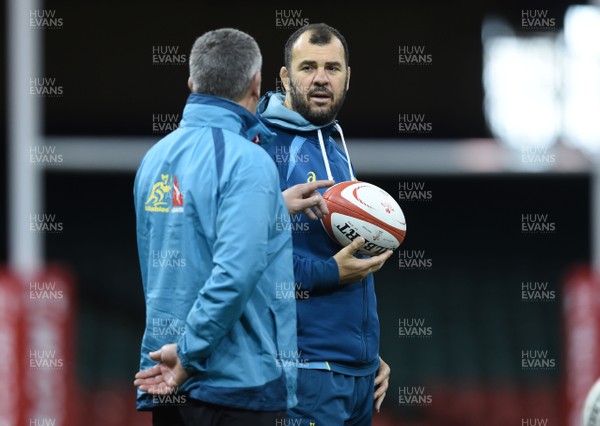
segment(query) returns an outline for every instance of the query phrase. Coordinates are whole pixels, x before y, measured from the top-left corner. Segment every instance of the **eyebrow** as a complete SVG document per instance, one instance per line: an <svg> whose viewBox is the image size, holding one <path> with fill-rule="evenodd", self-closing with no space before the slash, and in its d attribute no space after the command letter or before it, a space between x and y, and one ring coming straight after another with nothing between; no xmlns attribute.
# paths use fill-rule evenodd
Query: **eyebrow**
<svg viewBox="0 0 600 426"><path fill-rule="evenodd" d="M304 65L309 65L313 66L317 65L317 61L313 60L302 60L297 66L298 68ZM324 64L327 66L332 66L330 65L338 66L343 69L341 62L337 61L328 61Z"/></svg>

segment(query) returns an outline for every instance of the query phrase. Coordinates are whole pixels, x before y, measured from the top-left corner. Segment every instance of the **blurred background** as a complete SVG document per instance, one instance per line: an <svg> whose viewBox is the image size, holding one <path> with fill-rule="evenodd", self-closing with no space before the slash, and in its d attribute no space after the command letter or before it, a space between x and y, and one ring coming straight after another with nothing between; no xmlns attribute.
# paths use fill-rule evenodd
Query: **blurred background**
<svg viewBox="0 0 600 426"><path fill-rule="evenodd" d="M302 24L325 22L344 33L350 48L351 84L346 103L339 117L358 176L396 195L408 221L407 240L376 276L382 340L380 354L392 368L390 390L374 425L578 425L584 397L600 373L598 280L593 268L600 265L600 160L600 5L566 1L397 2L393 6L374 0L357 7L334 2L212 3L193 1L100 1L4 0L2 7L0 108L0 153L3 163L0 260L7 267L0 271L0 351L8 361L0 369L11 378L0 401L0 425L149 425L149 415L135 412L132 379L137 370L145 313L137 253L132 190L135 171L145 152L164 135L176 128L186 101L189 51L196 37L216 27L236 27L255 37L263 53L262 91L282 90L278 76L286 38Z"/></svg>

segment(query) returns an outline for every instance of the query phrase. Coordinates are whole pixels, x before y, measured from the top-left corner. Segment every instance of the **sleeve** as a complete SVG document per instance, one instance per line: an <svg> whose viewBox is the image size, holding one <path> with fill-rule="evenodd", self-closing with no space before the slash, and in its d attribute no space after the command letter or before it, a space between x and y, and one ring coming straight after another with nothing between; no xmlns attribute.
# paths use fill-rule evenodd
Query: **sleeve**
<svg viewBox="0 0 600 426"><path fill-rule="evenodd" d="M320 260L305 258L294 254L293 258L294 264L294 272L296 284L299 289L311 291L316 290L324 290L336 288L339 284L339 272L337 263L333 257L327 260ZM275 163L279 175L280 189L282 192L290 187L286 177L288 162L278 161L277 153L281 150L280 145L272 144L266 151Z"/></svg>
<svg viewBox="0 0 600 426"><path fill-rule="evenodd" d="M236 165L237 170L229 176L229 183L221 192L218 202L216 221L216 239L213 255L213 267L211 275L199 293L197 299L187 317L185 332L178 341L178 354L184 368L191 372L201 370L200 364L213 350L241 316L250 297L267 265L267 258L269 233L279 189L277 185L276 170L270 161L265 156L263 162L253 156L247 156L245 160Z"/></svg>
<svg viewBox="0 0 600 426"><path fill-rule="evenodd" d="M326 260L317 260L307 258L294 254L293 259L295 280L299 289L308 291L333 289L339 286L339 272L337 263L333 257Z"/></svg>

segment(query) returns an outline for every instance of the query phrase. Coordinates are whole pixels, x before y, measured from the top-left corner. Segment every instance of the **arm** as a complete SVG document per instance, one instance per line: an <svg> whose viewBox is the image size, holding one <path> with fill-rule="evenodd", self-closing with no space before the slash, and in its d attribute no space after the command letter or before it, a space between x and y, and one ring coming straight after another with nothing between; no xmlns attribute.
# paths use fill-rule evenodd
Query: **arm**
<svg viewBox="0 0 600 426"><path fill-rule="evenodd" d="M299 256L295 254L293 256L295 282L299 289L308 291L332 289L339 286L340 278L337 263L333 257L327 260L315 260Z"/></svg>
<svg viewBox="0 0 600 426"><path fill-rule="evenodd" d="M364 259L357 258L353 255L365 244L364 238L358 237L349 245L345 247L328 260L314 260L294 255L294 269L295 279L300 289L311 291L317 289L321 290L334 288L340 285L350 284L361 280L371 273L378 271L393 252L389 250L380 255Z"/></svg>

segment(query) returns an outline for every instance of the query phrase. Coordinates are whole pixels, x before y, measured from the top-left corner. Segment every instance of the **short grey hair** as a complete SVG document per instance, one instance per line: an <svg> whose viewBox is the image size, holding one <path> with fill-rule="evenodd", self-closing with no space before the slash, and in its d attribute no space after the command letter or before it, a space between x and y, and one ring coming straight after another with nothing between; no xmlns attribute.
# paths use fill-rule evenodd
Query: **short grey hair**
<svg viewBox="0 0 600 426"><path fill-rule="evenodd" d="M192 80L193 92L222 97L236 102L242 99L254 75L262 69L262 58L258 44L250 35L233 28L222 28L205 33L196 40L192 48L189 61L190 73Z"/></svg>

